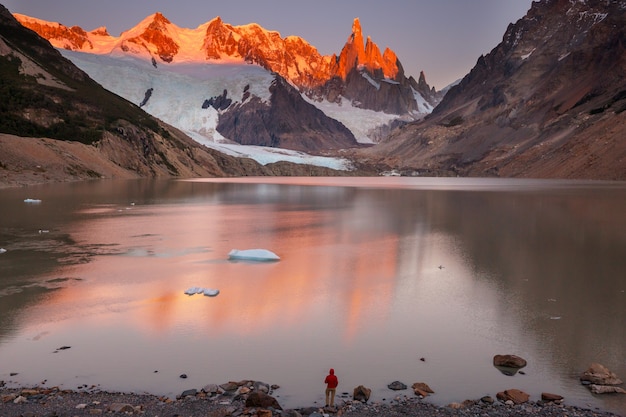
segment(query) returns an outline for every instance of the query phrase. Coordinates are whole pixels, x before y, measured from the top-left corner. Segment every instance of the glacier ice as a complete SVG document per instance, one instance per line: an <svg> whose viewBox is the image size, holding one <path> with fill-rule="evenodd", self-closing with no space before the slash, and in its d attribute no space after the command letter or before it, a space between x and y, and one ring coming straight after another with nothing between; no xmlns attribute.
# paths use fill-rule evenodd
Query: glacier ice
<svg viewBox="0 0 626 417"><path fill-rule="evenodd" d="M228 257L232 260L239 260L262 261L277 261L281 258L273 252L269 250L265 249L252 249L242 250L234 249L229 252Z"/></svg>

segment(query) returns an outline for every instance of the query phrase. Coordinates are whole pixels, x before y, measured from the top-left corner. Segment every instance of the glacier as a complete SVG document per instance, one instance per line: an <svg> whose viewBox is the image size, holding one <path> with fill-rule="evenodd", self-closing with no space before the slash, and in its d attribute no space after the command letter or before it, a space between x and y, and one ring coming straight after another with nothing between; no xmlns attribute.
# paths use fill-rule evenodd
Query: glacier
<svg viewBox="0 0 626 417"><path fill-rule="evenodd" d="M232 100L240 102L245 88L253 95L266 102L271 98L269 88L275 76L258 65L226 61L206 63L189 62L154 65L145 59L117 53L99 55L62 49L57 50L105 88L137 105L141 104L146 97L146 91L152 88L152 94L142 107L146 112L183 131L198 143L232 156L251 158L264 165L275 162L282 161L320 166L338 170L351 170L352 166L349 160L342 158L317 156L291 150L238 144L223 137L216 129L219 113L214 107L203 108L204 101L222 94L225 89ZM306 99L330 116L340 121L353 131L358 140L365 143L371 142L367 136L368 130L381 124L385 124L399 116L325 102L318 102Z"/></svg>

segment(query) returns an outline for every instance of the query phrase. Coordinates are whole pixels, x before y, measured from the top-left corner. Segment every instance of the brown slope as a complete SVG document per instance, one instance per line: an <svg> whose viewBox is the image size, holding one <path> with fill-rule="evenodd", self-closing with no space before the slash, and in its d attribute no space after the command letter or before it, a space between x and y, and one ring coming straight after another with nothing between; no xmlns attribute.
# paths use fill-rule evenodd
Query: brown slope
<svg viewBox="0 0 626 417"><path fill-rule="evenodd" d="M368 156L378 154L385 163L404 170L453 175L597 179L626 180L626 20L626 2L591 0L584 2L572 2L565 0L545 0L534 3L526 16L507 29L502 42L486 56L480 57L476 65L457 87L452 88L434 112L425 121L405 126L388 137L384 144L368 151Z"/></svg>

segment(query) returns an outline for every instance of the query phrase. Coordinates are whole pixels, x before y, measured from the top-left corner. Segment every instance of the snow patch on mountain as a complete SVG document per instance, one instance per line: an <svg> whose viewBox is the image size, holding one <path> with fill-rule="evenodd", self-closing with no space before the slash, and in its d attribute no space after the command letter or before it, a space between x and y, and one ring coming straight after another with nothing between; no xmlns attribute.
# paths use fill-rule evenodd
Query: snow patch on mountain
<svg viewBox="0 0 626 417"><path fill-rule="evenodd" d="M311 99L304 95L303 98L326 114L327 116L339 121L351 131L359 143L366 144L370 144L374 143L369 136L370 132L399 118L397 115L388 114L367 109L363 109L355 107L350 104L344 104L332 103L326 100L318 101ZM340 103L350 103L349 99L342 97Z"/></svg>

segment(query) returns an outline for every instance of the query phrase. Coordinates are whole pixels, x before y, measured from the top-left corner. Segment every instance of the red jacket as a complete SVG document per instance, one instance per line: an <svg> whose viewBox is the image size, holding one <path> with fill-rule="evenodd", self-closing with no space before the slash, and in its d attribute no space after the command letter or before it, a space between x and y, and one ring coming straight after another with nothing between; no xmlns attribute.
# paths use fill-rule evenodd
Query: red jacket
<svg viewBox="0 0 626 417"><path fill-rule="evenodd" d="M334 369L330 368L329 375L327 375L324 382L327 384L327 388L333 389L337 387L338 385L338 379L334 374Z"/></svg>

